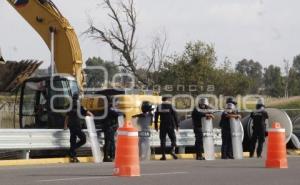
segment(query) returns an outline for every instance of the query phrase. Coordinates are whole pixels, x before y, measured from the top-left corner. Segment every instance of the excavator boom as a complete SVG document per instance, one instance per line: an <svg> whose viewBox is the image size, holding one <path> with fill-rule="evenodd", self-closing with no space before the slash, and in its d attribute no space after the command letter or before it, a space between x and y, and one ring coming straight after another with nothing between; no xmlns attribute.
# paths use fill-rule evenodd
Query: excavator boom
<svg viewBox="0 0 300 185"><path fill-rule="evenodd" d="M7 0L23 18L27 21L42 38L50 50L51 48L51 32L54 32L54 60L57 72L60 73L69 74L75 77L81 90L83 83L82 60L82 55L78 39L74 30L66 18L64 18L60 12L51 0Z"/></svg>

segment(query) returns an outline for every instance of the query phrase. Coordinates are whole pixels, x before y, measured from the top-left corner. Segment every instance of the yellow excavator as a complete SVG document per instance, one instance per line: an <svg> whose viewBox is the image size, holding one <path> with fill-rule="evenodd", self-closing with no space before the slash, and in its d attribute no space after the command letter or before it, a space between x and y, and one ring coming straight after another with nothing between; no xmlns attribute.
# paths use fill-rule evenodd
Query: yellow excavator
<svg viewBox="0 0 300 185"><path fill-rule="evenodd" d="M41 37L51 51L52 57L51 62L55 62L55 66L58 73L69 74L75 77L78 82L79 87L82 89L83 80L82 65L82 55L78 39L74 30L66 18L64 18L60 12L51 0L7 0L11 5L31 26Z"/></svg>
<svg viewBox="0 0 300 185"><path fill-rule="evenodd" d="M73 95L82 93L84 85L84 76L82 68L82 55L78 39L73 28L65 17L61 13L51 0L7 0L10 4L31 26L42 38L51 52L51 74L57 73L57 74L44 77L36 77L26 79L19 89L20 89L19 123L21 128L63 128L64 116L63 111L69 106L65 97L72 97ZM96 92L91 96L83 98L82 103L86 108L94 112L100 112L104 109L104 105L102 97L112 96L116 97L118 103L117 108L124 112L128 120L134 115L140 113L140 106L143 101L149 101L155 104L160 103L160 97L156 95L139 93L139 94L134 93L127 90L106 90Z"/></svg>

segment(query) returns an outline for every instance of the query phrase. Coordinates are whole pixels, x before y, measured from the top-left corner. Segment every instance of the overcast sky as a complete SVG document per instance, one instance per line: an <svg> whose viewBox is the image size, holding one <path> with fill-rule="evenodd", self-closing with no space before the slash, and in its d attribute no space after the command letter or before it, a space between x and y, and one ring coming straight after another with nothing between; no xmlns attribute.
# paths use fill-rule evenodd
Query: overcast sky
<svg viewBox="0 0 300 185"><path fill-rule="evenodd" d="M153 37L159 32L166 32L169 44L169 53L181 53L186 42L199 40L211 43L215 46L219 62L223 61L226 56L234 63L244 58L260 61L265 66L272 64L283 66L283 59L287 59L291 61L295 55L300 54L300 0L289 0L285 1L281 0L136 0L136 8L138 12L138 40L139 48L143 50L147 50ZM16 12L5 0L0 0L0 46L5 59L16 60L27 58L34 59L39 59L45 61L44 67L47 67L49 59L49 52L46 46L35 32ZM110 25L106 15L107 11L100 6L101 0L52 0L73 26L79 35L88 28L88 17L92 17L96 25L100 27ZM79 36L81 47L85 61L88 57L99 56L107 60L115 60L114 54L103 43L94 41L84 36Z"/></svg>

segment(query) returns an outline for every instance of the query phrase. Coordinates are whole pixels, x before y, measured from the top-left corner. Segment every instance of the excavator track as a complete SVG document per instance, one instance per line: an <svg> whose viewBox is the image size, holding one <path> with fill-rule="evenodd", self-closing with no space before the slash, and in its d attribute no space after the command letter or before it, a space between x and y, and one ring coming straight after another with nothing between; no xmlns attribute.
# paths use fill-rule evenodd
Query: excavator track
<svg viewBox="0 0 300 185"><path fill-rule="evenodd" d="M4 62L0 62L0 92L12 92L16 90L18 86L19 86L26 80L31 77L31 76L42 63L42 62L34 60L23 60L19 62L10 61Z"/></svg>

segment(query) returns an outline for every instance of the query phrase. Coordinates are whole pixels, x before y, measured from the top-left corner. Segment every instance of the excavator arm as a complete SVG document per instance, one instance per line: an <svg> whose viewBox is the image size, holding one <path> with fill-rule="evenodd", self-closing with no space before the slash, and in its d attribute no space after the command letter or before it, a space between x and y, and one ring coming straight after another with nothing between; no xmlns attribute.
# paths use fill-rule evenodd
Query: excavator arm
<svg viewBox="0 0 300 185"><path fill-rule="evenodd" d="M64 18L60 12L51 0L7 0L15 9L34 29L42 38L50 50L51 48L51 33L54 32L54 60L57 72L62 73L69 74L75 77L81 90L82 90L83 82L82 59L82 55L78 39L74 30L66 18Z"/></svg>

